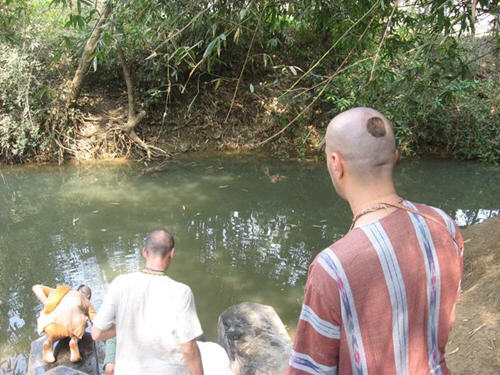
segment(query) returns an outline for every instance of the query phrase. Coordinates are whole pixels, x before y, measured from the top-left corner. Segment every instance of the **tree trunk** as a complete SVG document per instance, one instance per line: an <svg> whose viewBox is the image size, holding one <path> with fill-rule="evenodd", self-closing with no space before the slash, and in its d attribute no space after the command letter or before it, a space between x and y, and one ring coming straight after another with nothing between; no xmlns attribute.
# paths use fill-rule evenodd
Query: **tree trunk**
<svg viewBox="0 0 500 375"><path fill-rule="evenodd" d="M136 111L136 104L134 92L134 86L130 71L130 68L128 64L123 51L120 44L117 41L116 45L117 55L123 70L124 78L126 83L128 99L128 120L125 126L127 129L133 130L137 124L144 116L146 112L142 111L137 116Z"/></svg>
<svg viewBox="0 0 500 375"><path fill-rule="evenodd" d="M67 106L74 106L80 95L82 87L84 82L84 78L90 66L93 54L94 54L97 44L100 39L102 30L101 29L112 11L111 0L105 6L101 14L101 15L84 47L83 52L80 59L79 64L72 81L70 85L67 101Z"/></svg>
<svg viewBox="0 0 500 375"><path fill-rule="evenodd" d="M476 26L475 28L476 23L477 13L477 1L479 0L472 0L471 17L471 33L472 37L475 37L475 32Z"/></svg>
<svg viewBox="0 0 500 375"><path fill-rule="evenodd" d="M122 128L129 136L134 141L146 150L148 159L151 158L150 146L140 139L135 132L135 128L147 113L143 110L138 114L136 114L136 104L134 92L134 87L129 67L120 44L117 41L116 45L117 55L122 67L127 89L128 101L128 114L127 123Z"/></svg>

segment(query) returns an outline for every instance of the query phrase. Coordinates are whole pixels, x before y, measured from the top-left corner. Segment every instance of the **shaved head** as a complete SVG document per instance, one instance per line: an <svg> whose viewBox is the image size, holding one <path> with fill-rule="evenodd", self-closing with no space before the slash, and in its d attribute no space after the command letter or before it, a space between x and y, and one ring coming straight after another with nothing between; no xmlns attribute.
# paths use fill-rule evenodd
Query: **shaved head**
<svg viewBox="0 0 500 375"><path fill-rule="evenodd" d="M375 178L388 177L392 178L392 170L397 159L395 140L391 125L387 118L379 112L371 108L359 107L341 113L332 119L328 126L325 139L327 156L334 152L341 155L351 175L357 178L365 180Z"/></svg>
<svg viewBox="0 0 500 375"><path fill-rule="evenodd" d="M150 232L147 236L145 242L145 249L149 254L153 254L158 255L162 257L166 256L174 247L174 238L172 234L166 229L158 229Z"/></svg>

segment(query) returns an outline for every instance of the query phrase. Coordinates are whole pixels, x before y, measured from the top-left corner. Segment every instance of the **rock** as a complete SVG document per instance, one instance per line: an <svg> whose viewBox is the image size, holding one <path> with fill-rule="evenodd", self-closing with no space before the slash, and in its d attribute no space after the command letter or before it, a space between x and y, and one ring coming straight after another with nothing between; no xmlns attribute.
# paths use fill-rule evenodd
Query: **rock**
<svg viewBox="0 0 500 375"><path fill-rule="evenodd" d="M70 368L70 367L60 365L46 372L45 371L45 375L87 375L84 372Z"/></svg>
<svg viewBox="0 0 500 375"><path fill-rule="evenodd" d="M60 340L56 343L54 351L56 362L52 364L48 364L43 361L43 343L46 338L44 336L32 342L31 347L27 375L39 375L44 374L49 375L99 375L99 368L95 346L90 334L87 331L79 343L79 348L82 358L81 362L75 363L70 362L69 339Z"/></svg>
<svg viewBox="0 0 500 375"><path fill-rule="evenodd" d="M218 343L224 347L231 361L231 366L236 375L280 375L284 373L290 357L292 346L292 342L280 318L271 306L245 302L228 308L219 316L218 325Z"/></svg>

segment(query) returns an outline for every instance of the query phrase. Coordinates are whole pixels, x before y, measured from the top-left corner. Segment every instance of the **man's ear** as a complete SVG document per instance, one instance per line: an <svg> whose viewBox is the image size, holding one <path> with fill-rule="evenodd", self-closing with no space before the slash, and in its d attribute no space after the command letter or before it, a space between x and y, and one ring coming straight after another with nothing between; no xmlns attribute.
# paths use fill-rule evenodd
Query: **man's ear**
<svg viewBox="0 0 500 375"><path fill-rule="evenodd" d="M396 163L399 159L399 155L400 157L399 152L399 151L396 147L395 152L395 159L394 163Z"/></svg>
<svg viewBox="0 0 500 375"><path fill-rule="evenodd" d="M344 167L344 161L340 153L333 151L330 156L332 161L333 170L336 175L337 179L339 179L343 177L345 172Z"/></svg>
<svg viewBox="0 0 500 375"><path fill-rule="evenodd" d="M144 258L147 258L147 251L145 247L143 249L142 247L141 253Z"/></svg>
<svg viewBox="0 0 500 375"><path fill-rule="evenodd" d="M169 253L170 259L172 259L175 255L175 247L174 249L173 247Z"/></svg>

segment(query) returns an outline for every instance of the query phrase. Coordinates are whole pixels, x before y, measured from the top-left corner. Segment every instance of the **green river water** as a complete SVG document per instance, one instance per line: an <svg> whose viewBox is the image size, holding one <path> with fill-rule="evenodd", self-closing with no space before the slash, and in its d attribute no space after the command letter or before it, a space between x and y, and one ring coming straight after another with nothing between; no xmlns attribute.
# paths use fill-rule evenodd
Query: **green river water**
<svg viewBox="0 0 500 375"><path fill-rule="evenodd" d="M141 176L141 164L115 164L83 166L2 167L0 178L0 374L25 373L30 341L38 337L35 331L37 315L41 308L31 291L32 285L39 283L48 285L67 284L74 286L85 283L92 287L94 304L99 307L108 284L117 274L139 270L143 264L140 253L145 233L154 228L167 227L175 233L177 254L168 273L172 278L192 286L199 316L208 339L216 340L217 316L230 305L250 301L272 305L292 333L296 324L309 263L317 253L343 235L349 228L351 217L348 205L335 195L324 164L277 160L262 156L201 155L185 157L169 162L164 173ZM396 167L395 180L400 195L407 199L440 206L463 226L500 214L500 167L467 162L424 159L420 160L404 160ZM270 180L268 175L279 174L286 177L276 182ZM8 370L10 360L18 366L16 371Z"/></svg>

